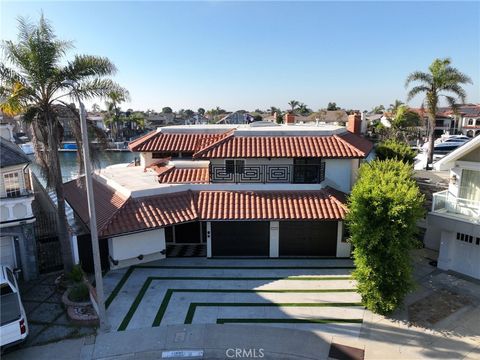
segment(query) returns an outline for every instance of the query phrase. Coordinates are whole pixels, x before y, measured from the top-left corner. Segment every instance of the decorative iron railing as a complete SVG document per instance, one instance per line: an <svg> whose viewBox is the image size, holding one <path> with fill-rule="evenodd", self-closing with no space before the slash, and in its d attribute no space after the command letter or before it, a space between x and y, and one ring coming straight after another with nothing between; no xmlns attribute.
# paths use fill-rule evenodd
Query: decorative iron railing
<svg viewBox="0 0 480 360"><path fill-rule="evenodd" d="M235 165L231 166L217 165L210 165L210 182L215 183L288 183L311 184L321 183L325 178L325 163L322 162L318 165L299 165L295 164L275 165Z"/></svg>

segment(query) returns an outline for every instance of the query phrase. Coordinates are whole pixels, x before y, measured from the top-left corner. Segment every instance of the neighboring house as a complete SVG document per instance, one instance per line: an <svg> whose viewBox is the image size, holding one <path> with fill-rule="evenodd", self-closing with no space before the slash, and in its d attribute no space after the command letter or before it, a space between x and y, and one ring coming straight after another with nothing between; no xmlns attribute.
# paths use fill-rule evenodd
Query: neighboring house
<svg viewBox="0 0 480 360"><path fill-rule="evenodd" d="M32 211L32 203L34 199L28 166L30 161L18 146L7 139L0 137L0 207L0 264L9 266L13 269L21 269L24 280L34 279L38 275L34 227L35 217Z"/></svg>
<svg viewBox="0 0 480 360"><path fill-rule="evenodd" d="M104 131L107 131L107 127L105 124L103 115L99 113L87 113L87 120L94 124L95 126Z"/></svg>
<svg viewBox="0 0 480 360"><path fill-rule="evenodd" d="M459 105L455 112L449 107L440 107L437 112L435 122L435 137L439 137L444 134L462 134L470 137L474 137L480 134L480 105L476 104L465 104ZM428 128L429 124L426 110L417 108L418 109L411 109L419 114Z"/></svg>
<svg viewBox="0 0 480 360"><path fill-rule="evenodd" d="M350 257L350 245L345 239L343 222L346 214L346 197L355 182L360 163L371 151L372 143L343 127L330 125L314 126L264 124L246 125L199 125L163 127L131 142L129 148L140 155L140 166L109 167L96 174L94 181L98 228L101 246L108 244L108 256L111 269L182 254L190 255L194 253L208 257ZM84 188L78 180L65 184L66 199L79 218L88 226L89 221ZM359 132L361 116L350 116L348 128Z"/></svg>
<svg viewBox="0 0 480 360"><path fill-rule="evenodd" d="M434 164L435 170L450 171L450 180L447 190L433 194L432 211L427 215L427 227L440 230L440 236L438 246L439 250L438 267L444 270L452 270L475 278L480 279L480 137L477 137L458 149L450 153Z"/></svg>

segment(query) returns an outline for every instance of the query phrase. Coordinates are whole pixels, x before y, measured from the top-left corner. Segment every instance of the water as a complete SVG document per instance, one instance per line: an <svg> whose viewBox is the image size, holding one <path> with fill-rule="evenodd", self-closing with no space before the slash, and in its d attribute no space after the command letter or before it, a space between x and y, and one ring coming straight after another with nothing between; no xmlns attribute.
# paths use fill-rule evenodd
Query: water
<svg viewBox="0 0 480 360"><path fill-rule="evenodd" d="M76 152L60 152L59 154L62 172L63 183L77 178L79 174L79 170L77 154ZM98 161L94 165L95 168L104 168L110 165L132 162L137 154L130 152L101 152L98 156ZM28 155L32 160L31 168L41 181L41 174L39 165L34 162L34 155Z"/></svg>

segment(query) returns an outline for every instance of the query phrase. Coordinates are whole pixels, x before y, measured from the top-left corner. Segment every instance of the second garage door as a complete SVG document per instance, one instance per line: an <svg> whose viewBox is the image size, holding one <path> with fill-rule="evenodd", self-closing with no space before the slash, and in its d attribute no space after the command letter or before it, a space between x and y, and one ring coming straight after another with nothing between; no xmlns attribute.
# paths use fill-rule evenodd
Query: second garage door
<svg viewBox="0 0 480 360"><path fill-rule="evenodd" d="M288 222L279 222L279 255L282 256L336 256L337 230L338 225L337 221L308 221Z"/></svg>
<svg viewBox="0 0 480 360"><path fill-rule="evenodd" d="M265 257L269 257L269 222L246 221L238 222L233 221L231 222L211 222L212 256L240 256Z"/></svg>

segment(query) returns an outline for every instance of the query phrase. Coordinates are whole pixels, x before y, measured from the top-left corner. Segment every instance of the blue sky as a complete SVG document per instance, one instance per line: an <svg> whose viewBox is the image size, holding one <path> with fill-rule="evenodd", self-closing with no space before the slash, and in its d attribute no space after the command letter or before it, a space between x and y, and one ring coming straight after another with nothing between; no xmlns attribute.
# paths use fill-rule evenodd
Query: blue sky
<svg viewBox="0 0 480 360"><path fill-rule="evenodd" d="M74 40L75 52L109 57L120 69L115 79L130 91L132 100L122 108L159 110L166 105L175 109L203 107L207 109L217 106L231 110L275 107L288 108L288 100L297 99L316 111L332 100L342 107L364 110L379 104L387 106L396 99L405 100L404 80L410 71L425 70L435 57L451 57L454 65L473 79L474 85L466 87L469 102L480 102L480 2L214 2L70 2L14 2L0 1L1 39L16 39L16 17L22 16L37 20L42 10L55 28L59 38ZM419 106L421 98L411 101L411 106Z"/></svg>

